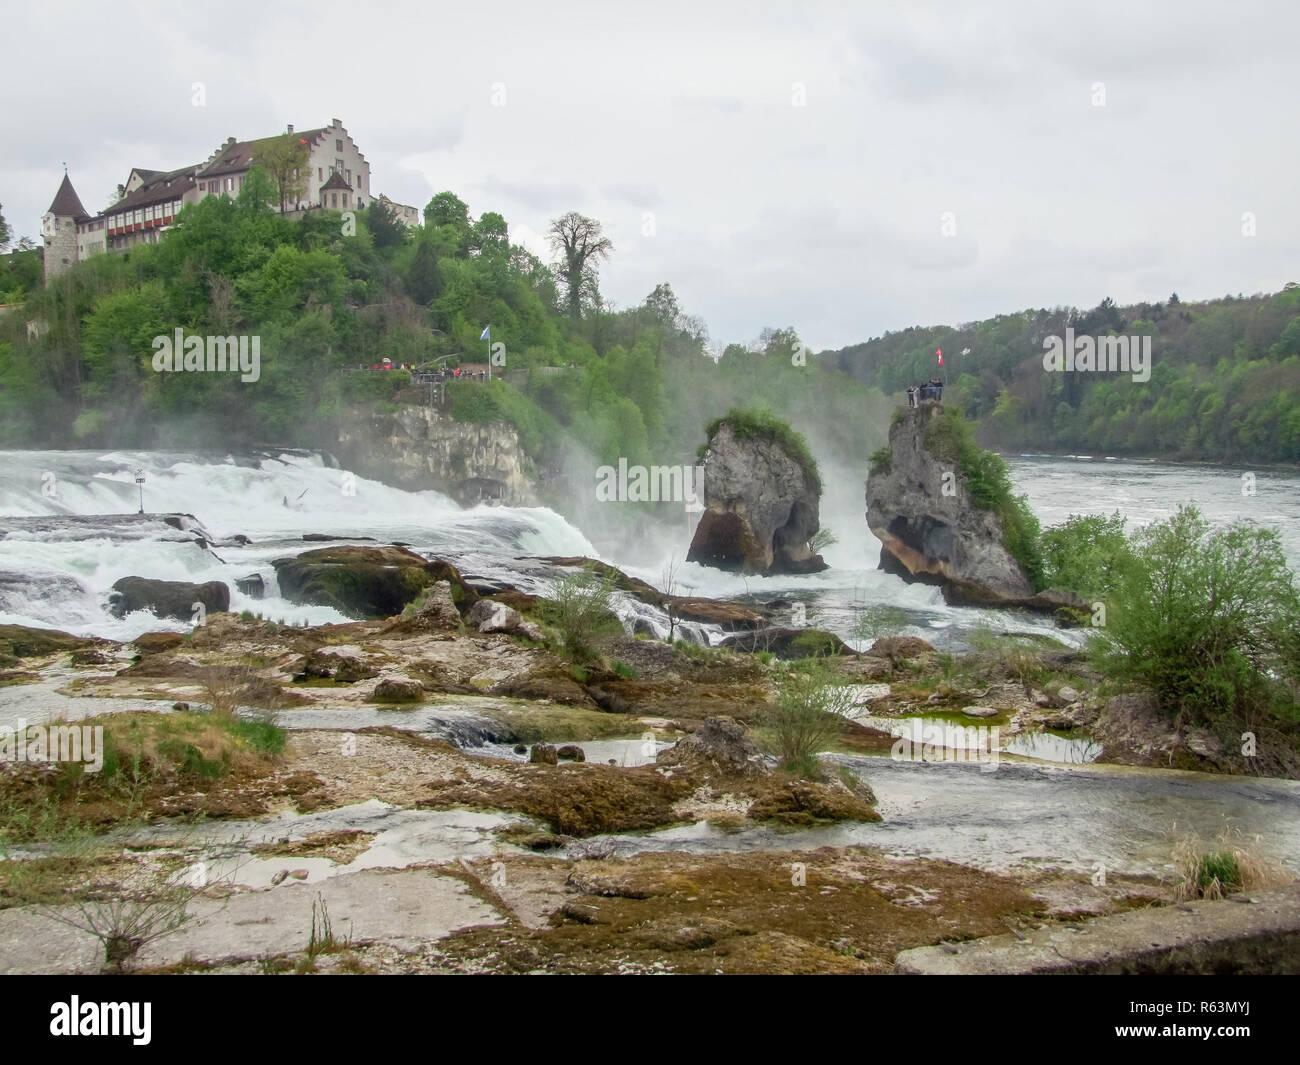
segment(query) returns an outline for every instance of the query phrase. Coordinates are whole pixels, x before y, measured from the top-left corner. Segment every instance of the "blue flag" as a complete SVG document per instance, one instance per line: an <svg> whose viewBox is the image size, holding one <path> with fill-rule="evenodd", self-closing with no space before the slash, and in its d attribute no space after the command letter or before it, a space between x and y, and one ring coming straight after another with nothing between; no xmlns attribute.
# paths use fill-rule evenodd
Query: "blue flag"
<svg viewBox="0 0 1300 1065"><path fill-rule="evenodd" d="M486 340L490 338L490 325L483 330L479 340Z"/></svg>

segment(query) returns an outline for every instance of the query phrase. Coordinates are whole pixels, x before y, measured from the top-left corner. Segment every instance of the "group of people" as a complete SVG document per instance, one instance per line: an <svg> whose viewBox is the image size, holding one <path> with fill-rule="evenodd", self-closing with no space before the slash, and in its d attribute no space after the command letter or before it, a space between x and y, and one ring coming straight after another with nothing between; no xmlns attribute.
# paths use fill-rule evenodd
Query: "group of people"
<svg viewBox="0 0 1300 1065"><path fill-rule="evenodd" d="M400 370L410 372L419 383L438 382L455 379L487 380L487 371L457 368L430 370L417 368L414 364L394 363L387 359L369 366L360 363L354 368L359 371L371 371Z"/></svg>
<svg viewBox="0 0 1300 1065"><path fill-rule="evenodd" d="M909 386L906 390L909 407L917 407L919 402L928 400L941 401L943 384L942 380L933 376L929 381L918 385Z"/></svg>

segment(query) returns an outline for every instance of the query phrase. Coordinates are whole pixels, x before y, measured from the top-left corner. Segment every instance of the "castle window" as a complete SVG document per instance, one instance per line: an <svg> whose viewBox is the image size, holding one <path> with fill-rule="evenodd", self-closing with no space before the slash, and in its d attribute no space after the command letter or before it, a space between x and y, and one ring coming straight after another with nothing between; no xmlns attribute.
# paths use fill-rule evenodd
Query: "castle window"
<svg viewBox="0 0 1300 1065"><path fill-rule="evenodd" d="M206 192L206 182L199 182L199 192Z"/></svg>
<svg viewBox="0 0 1300 1065"><path fill-rule="evenodd" d="M342 206L346 208L348 205L348 194L343 192L342 197L343 202Z"/></svg>
<svg viewBox="0 0 1300 1065"><path fill-rule="evenodd" d="M335 193L331 193L332 206L336 208L338 207L338 195L335 191Z"/></svg>
<svg viewBox="0 0 1300 1065"><path fill-rule="evenodd" d="M318 167L318 181L323 182L324 178L323 173L323 167Z"/></svg>
<svg viewBox="0 0 1300 1065"><path fill-rule="evenodd" d="M341 139L336 139L336 150L342 152L343 150L343 143Z"/></svg>

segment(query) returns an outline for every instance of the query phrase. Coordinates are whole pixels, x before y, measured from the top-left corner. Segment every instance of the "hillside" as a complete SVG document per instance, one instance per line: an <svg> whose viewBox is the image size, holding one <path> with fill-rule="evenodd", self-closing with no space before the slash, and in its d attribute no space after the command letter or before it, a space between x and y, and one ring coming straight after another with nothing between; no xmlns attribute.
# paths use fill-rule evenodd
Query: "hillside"
<svg viewBox="0 0 1300 1065"><path fill-rule="evenodd" d="M163 241L93 258L26 294L24 312L0 319L0 447L333 447L343 410L363 404L387 409L428 399L404 371L359 372L387 357L397 366L483 364L490 345L480 334L490 325L495 381L457 380L446 387L445 408L462 422L505 421L515 425L531 460L557 480L604 463L691 463L707 424L734 404L768 407L824 447L858 464L883 441L889 405L881 394L808 357L794 330L764 330L758 340L710 358L705 324L682 311L670 286L662 283L638 306L618 311L604 304L593 259L577 268L558 249L555 269L509 239L506 219L490 210L476 219L453 192L438 193L425 208L425 226L409 231L378 204L352 214L317 209L294 221L273 212L274 190L255 170L236 200L213 196L183 210ZM261 367L252 381L228 372L155 372L154 338L186 335L259 337ZM558 221L589 223L599 235L599 222L571 214ZM30 319L49 327L29 336Z"/></svg>
<svg viewBox="0 0 1300 1065"><path fill-rule="evenodd" d="M980 442L1007 450L1123 455L1211 461L1300 462L1300 290L1293 283L1279 293L1184 304L1175 294L1164 302L1119 307L1108 299L1087 312L1072 308L1026 310L956 327L914 327L824 354L841 369L865 384L895 393L936 373L936 348L944 351L945 402L959 404L968 418L978 420ZM1078 336L1151 336L1151 380L1137 381L1125 373L1044 372L1044 338L1063 335L1068 327Z"/></svg>

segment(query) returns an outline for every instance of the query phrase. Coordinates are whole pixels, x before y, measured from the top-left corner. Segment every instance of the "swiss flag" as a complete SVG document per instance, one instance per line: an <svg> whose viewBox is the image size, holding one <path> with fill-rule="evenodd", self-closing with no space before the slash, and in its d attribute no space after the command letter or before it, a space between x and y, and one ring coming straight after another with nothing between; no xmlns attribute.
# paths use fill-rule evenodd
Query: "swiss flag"
<svg viewBox="0 0 1300 1065"><path fill-rule="evenodd" d="M936 353L938 357L938 365L942 366L944 363L943 356L941 348L936 350Z"/></svg>

